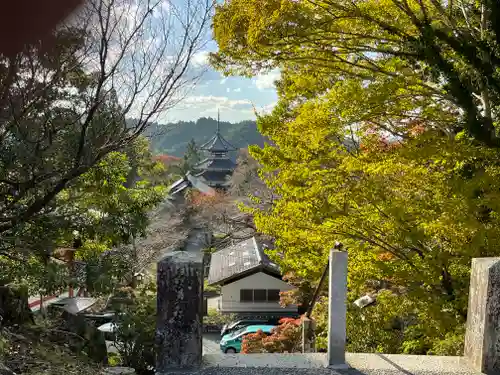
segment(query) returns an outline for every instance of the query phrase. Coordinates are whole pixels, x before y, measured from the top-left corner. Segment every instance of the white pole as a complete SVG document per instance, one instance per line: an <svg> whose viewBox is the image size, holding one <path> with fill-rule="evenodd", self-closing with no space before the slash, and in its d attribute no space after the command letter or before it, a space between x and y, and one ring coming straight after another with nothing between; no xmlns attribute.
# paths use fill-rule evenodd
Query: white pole
<svg viewBox="0 0 500 375"><path fill-rule="evenodd" d="M347 292L347 253L333 249L330 252L329 285L329 308L328 312L329 316L328 337L328 366L338 368L346 368L345 359L346 333L346 314Z"/></svg>

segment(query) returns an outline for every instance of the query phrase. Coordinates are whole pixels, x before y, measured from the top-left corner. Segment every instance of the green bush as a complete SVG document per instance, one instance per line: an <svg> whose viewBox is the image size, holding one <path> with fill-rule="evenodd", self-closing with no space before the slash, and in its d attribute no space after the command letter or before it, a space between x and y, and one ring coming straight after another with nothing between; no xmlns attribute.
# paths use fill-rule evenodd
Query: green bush
<svg viewBox="0 0 500 375"><path fill-rule="evenodd" d="M156 285L152 283L143 286L141 289L137 290L133 299L133 303L122 307L117 313L115 320L117 327L114 344L116 347L123 366L134 368L138 375L145 375L154 374L155 358L155 339L156 317Z"/></svg>
<svg viewBox="0 0 500 375"><path fill-rule="evenodd" d="M231 322L235 320L235 316L232 314L223 314L219 313L216 309L209 309L208 311L208 315L203 318L203 324L210 325L223 325Z"/></svg>
<svg viewBox="0 0 500 375"><path fill-rule="evenodd" d="M204 291L207 292L213 292L220 293L221 288L220 287L219 285L211 286L213 285L208 285L208 280L205 280L204 283Z"/></svg>
<svg viewBox="0 0 500 375"><path fill-rule="evenodd" d="M455 331L447 333L444 339L435 342L432 347L428 354L444 356L462 356L464 351L465 331L465 323L456 327Z"/></svg>
<svg viewBox="0 0 500 375"><path fill-rule="evenodd" d="M119 354L117 353L109 353L108 356L108 364L113 367L118 366L122 363L122 360Z"/></svg>
<svg viewBox="0 0 500 375"><path fill-rule="evenodd" d="M1 328L0 329L0 360L2 360L7 353L9 348L9 342L7 338L3 335Z"/></svg>

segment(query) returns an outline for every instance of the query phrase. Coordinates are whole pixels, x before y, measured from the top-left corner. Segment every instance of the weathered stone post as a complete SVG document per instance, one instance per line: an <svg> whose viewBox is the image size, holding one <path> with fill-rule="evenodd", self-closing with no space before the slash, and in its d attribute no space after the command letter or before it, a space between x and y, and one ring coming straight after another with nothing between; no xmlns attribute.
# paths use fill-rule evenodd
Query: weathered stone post
<svg viewBox="0 0 500 375"><path fill-rule="evenodd" d="M315 336L314 332L315 328L315 321L307 317L304 317L302 323L302 353L310 353L315 351Z"/></svg>
<svg viewBox="0 0 500 375"><path fill-rule="evenodd" d="M202 320L203 282L203 266L201 254L185 252L175 252L168 255L158 263L157 272L157 315L156 338L157 347L156 374L163 374L173 370L178 370L194 368L201 366L202 358Z"/></svg>
<svg viewBox="0 0 500 375"><path fill-rule="evenodd" d="M330 253L329 284L329 303L328 350L328 365L332 367L339 368L347 367L345 363L346 329L347 278L347 252L344 252L332 249Z"/></svg>
<svg viewBox="0 0 500 375"><path fill-rule="evenodd" d="M472 261L469 296L467 320L464 354L475 371L491 375L496 374L500 374L500 258L474 258Z"/></svg>

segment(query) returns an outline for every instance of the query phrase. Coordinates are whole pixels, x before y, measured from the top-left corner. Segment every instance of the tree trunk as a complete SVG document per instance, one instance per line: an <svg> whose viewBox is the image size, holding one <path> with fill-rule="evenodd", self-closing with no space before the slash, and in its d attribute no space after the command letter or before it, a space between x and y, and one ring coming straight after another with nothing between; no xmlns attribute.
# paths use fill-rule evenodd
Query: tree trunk
<svg viewBox="0 0 500 375"><path fill-rule="evenodd" d="M13 286L5 285L7 286L0 286L0 325L5 326L16 324L23 324L29 322L34 322L33 315L28 303L28 295L20 289Z"/></svg>

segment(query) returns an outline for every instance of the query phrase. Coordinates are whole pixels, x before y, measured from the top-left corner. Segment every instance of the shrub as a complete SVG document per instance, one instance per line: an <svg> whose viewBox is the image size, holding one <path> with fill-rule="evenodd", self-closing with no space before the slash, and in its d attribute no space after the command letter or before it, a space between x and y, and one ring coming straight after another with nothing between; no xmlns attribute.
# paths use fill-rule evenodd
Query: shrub
<svg viewBox="0 0 500 375"><path fill-rule="evenodd" d="M123 366L134 368L138 375L145 375L154 374L155 356L156 299L156 289L154 284L148 284L136 292L132 304L125 305L117 312L115 320L117 327L115 334L115 340L114 344L118 351Z"/></svg>
<svg viewBox="0 0 500 375"><path fill-rule="evenodd" d="M465 331L465 325L463 324L457 326L455 330L446 334L444 339L434 342L432 349L427 353L432 355L449 356L462 356L464 351Z"/></svg>
<svg viewBox="0 0 500 375"><path fill-rule="evenodd" d="M272 332L271 335L267 336L260 330L254 334L248 334L243 339L241 353L247 354L254 353L287 353L300 352L302 348L301 346L302 338L302 318L295 319L291 318L284 318L280 320L280 323Z"/></svg>
<svg viewBox="0 0 500 375"><path fill-rule="evenodd" d="M216 286L208 285L208 280L205 280L204 283L204 291L207 292L211 292L220 293L221 288L220 285L214 285Z"/></svg>
<svg viewBox="0 0 500 375"><path fill-rule="evenodd" d="M261 330L260 330L255 333L244 335L240 352L243 354L260 353L265 353L266 351L263 346L263 339L268 336Z"/></svg>
<svg viewBox="0 0 500 375"><path fill-rule="evenodd" d="M203 318L203 324L210 325L223 325L231 322L235 320L235 316L232 314L226 315L228 314L222 314L215 309L209 309L208 311L208 315L204 317Z"/></svg>

